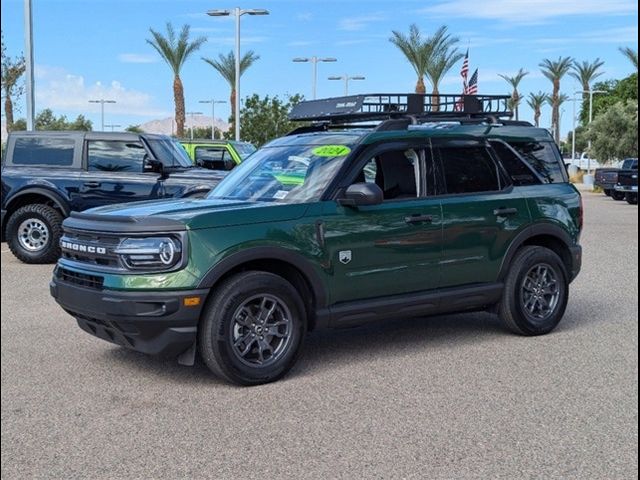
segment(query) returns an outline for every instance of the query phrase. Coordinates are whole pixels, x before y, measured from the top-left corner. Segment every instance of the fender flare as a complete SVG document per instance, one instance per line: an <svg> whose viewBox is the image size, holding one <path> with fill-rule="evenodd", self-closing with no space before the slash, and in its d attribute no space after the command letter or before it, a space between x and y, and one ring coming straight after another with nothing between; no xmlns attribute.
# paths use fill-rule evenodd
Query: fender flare
<svg viewBox="0 0 640 480"><path fill-rule="evenodd" d="M197 286L198 289L211 288L226 274L235 268L245 263L258 260L274 260L286 263L297 269L303 276L308 283L312 291L316 301L316 309L326 307L328 299L327 291L319 274L314 270L309 261L301 254L291 250L281 247L270 246L266 247L256 247L234 253L225 258L213 266L204 276Z"/></svg>
<svg viewBox="0 0 640 480"><path fill-rule="evenodd" d="M509 268L516 253L526 241L534 237L542 235L547 235L555 238L561 242L569 249L574 243L569 234L562 228L553 224L538 224L527 227L516 236L509 247L503 259L499 272L499 280L502 281L508 274ZM570 273L567 270L565 274Z"/></svg>
<svg viewBox="0 0 640 480"><path fill-rule="evenodd" d="M68 201L65 200L62 195L50 189L39 187L28 187L21 190L11 197L7 203L7 211L15 200L26 195L33 194L44 196L54 202L60 209L65 217L68 217L71 211Z"/></svg>

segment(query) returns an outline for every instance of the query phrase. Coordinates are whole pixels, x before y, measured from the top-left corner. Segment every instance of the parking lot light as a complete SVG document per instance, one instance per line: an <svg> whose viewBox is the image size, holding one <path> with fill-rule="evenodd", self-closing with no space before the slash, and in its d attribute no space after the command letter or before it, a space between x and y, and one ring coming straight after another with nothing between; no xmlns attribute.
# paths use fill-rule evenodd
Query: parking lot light
<svg viewBox="0 0 640 480"><path fill-rule="evenodd" d="M337 62L337 59L332 57L327 57L323 58L315 56L310 57L297 57L292 60L295 63L311 63L313 68L312 69L312 98L314 101L317 97L317 66L318 62L328 63Z"/></svg>

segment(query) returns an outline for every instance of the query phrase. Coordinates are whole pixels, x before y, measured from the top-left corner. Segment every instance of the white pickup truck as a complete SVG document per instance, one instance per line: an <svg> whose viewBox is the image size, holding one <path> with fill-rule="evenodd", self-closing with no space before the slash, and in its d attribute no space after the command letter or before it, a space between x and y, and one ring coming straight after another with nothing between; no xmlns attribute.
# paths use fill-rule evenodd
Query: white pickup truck
<svg viewBox="0 0 640 480"><path fill-rule="evenodd" d="M597 168L604 167L595 159L589 157L587 152L581 154L580 158L570 159L572 158L565 159L565 163L568 169L572 165L576 167L582 171L593 171Z"/></svg>

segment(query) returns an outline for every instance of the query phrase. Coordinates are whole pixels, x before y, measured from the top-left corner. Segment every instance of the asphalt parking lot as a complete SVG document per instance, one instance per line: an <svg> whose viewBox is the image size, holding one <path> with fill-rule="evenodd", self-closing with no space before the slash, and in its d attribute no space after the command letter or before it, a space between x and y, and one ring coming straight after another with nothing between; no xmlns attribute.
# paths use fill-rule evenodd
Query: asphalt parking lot
<svg viewBox="0 0 640 480"><path fill-rule="evenodd" d="M311 334L300 362L285 380L265 386L239 389L217 381L204 366L180 367L173 361L149 357L114 346L85 334L50 298L48 288L51 266L20 265L2 243L1 294L2 478L350 478L426 478L430 479L485 478L637 478L638 415L638 208L587 192L583 272L572 286L570 305L564 320L552 335L528 339L512 335L490 314L451 315L427 319L411 319L340 331L325 331Z"/></svg>

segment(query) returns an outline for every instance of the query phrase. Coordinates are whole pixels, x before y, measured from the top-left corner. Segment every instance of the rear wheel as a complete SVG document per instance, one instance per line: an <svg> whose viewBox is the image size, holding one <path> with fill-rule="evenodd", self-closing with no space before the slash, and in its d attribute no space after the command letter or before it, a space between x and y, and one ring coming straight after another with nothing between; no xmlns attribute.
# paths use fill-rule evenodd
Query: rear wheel
<svg viewBox="0 0 640 480"><path fill-rule="evenodd" d="M627 202L628 203L632 205L637 205L638 203L638 194L636 193L627 193L625 198Z"/></svg>
<svg viewBox="0 0 640 480"><path fill-rule="evenodd" d="M253 271L241 273L232 277L219 286L204 310L198 334L199 349L204 362L217 375L231 382L242 385L256 385L278 380L292 368L300 353L306 328L306 312L302 301L296 289L284 279L271 273Z"/></svg>
<svg viewBox="0 0 640 480"><path fill-rule="evenodd" d="M12 214L7 223L6 233L8 245L13 254L24 263L39 264L54 263L59 257L61 252L59 244L62 231L62 215L57 210L50 206L41 204L34 204L21 207Z"/></svg>
<svg viewBox="0 0 640 480"><path fill-rule="evenodd" d="M625 199L625 193L623 192L619 192L615 190L614 189L611 193L611 197L615 200L617 201L621 201Z"/></svg>
<svg viewBox="0 0 640 480"><path fill-rule="evenodd" d="M510 329L516 333L528 336L546 334L553 330L560 321L566 309L568 299L569 285L565 269L561 259L552 251L543 247L535 246L528 246L523 248L517 253L506 279L504 292L499 308L499 315Z"/></svg>

